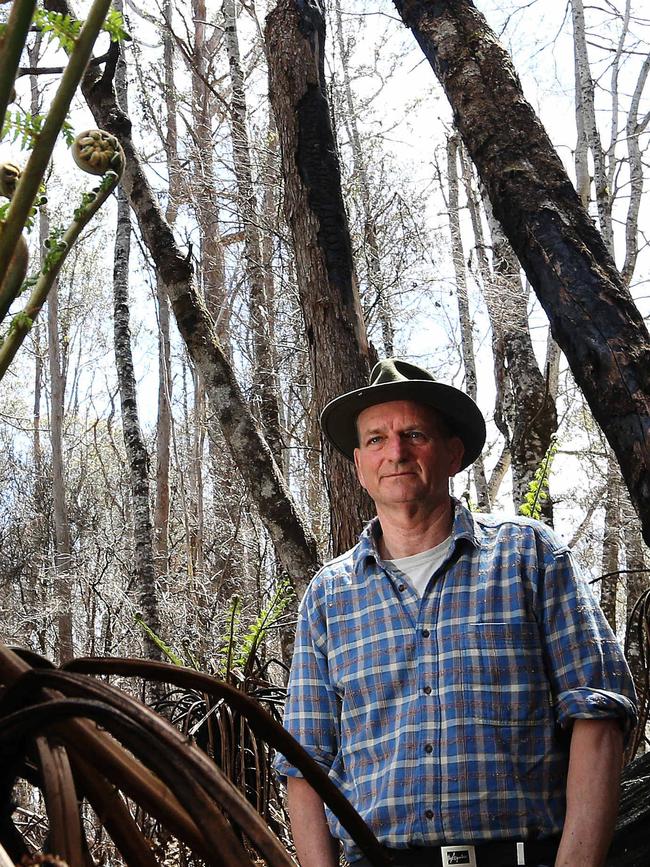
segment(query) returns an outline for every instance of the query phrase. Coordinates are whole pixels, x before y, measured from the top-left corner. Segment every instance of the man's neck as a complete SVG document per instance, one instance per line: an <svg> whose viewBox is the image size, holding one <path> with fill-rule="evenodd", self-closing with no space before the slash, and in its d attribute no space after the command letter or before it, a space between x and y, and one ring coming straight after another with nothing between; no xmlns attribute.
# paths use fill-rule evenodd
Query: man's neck
<svg viewBox="0 0 650 867"><path fill-rule="evenodd" d="M389 511L378 509L378 515L382 531L379 541L379 553L383 558L398 559L423 552L443 542L450 534L453 521L453 505L450 497L446 503L441 504L430 511L423 512L421 508L414 510L411 504L403 504L401 509L393 509Z"/></svg>

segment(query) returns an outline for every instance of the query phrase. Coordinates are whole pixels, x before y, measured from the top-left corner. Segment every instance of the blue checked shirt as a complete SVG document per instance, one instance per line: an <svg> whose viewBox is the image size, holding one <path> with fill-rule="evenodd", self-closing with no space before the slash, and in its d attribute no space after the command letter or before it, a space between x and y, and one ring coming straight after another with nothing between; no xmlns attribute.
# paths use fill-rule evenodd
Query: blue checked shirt
<svg viewBox="0 0 650 867"><path fill-rule="evenodd" d="M634 688L621 650L587 584L580 578L570 552L547 527L535 521L472 514L457 502L449 556L432 577L421 600L398 569L388 570L376 551L375 536L380 530L377 519L369 525L355 548L325 566L314 578L301 604L284 724L351 801L382 843L392 847L546 837L561 831L564 816L568 745L567 728L574 718L618 718L627 730L635 721ZM344 843L348 860L355 861L361 854L329 811L330 831ZM281 755L275 763L280 775L300 775Z"/></svg>

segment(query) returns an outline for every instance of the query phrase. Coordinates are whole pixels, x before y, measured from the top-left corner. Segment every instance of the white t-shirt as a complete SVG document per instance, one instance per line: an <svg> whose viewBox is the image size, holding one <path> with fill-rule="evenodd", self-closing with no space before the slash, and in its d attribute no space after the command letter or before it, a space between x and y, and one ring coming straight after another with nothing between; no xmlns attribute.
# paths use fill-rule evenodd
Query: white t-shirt
<svg viewBox="0 0 650 867"><path fill-rule="evenodd" d="M386 563L394 565L408 578L409 582L418 595L422 597L430 578L446 558L450 546L451 534L444 541L432 548L410 556L385 561Z"/></svg>

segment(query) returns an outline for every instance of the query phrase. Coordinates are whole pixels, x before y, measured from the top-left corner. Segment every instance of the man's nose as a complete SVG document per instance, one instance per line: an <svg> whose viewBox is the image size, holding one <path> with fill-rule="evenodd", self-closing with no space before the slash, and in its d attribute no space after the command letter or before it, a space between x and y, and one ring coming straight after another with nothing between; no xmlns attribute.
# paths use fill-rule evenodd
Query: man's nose
<svg viewBox="0 0 650 867"><path fill-rule="evenodd" d="M405 460L408 453L408 442L403 437L398 434L389 436L387 444L387 454L389 458L395 461L400 461Z"/></svg>

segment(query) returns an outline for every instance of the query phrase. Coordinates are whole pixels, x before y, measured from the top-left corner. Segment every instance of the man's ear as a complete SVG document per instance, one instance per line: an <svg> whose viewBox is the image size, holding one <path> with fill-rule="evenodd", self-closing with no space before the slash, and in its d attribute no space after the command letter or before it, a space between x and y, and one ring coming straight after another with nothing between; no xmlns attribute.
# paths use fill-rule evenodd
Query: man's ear
<svg viewBox="0 0 650 867"><path fill-rule="evenodd" d="M450 478L454 476L460 471L465 449L463 442L458 436L452 436L448 442L450 456L449 469L449 476Z"/></svg>
<svg viewBox="0 0 650 867"><path fill-rule="evenodd" d="M357 478L362 487L366 489L364 481L362 472L360 467L359 454L359 449L355 447L354 452L354 461L356 472Z"/></svg>

